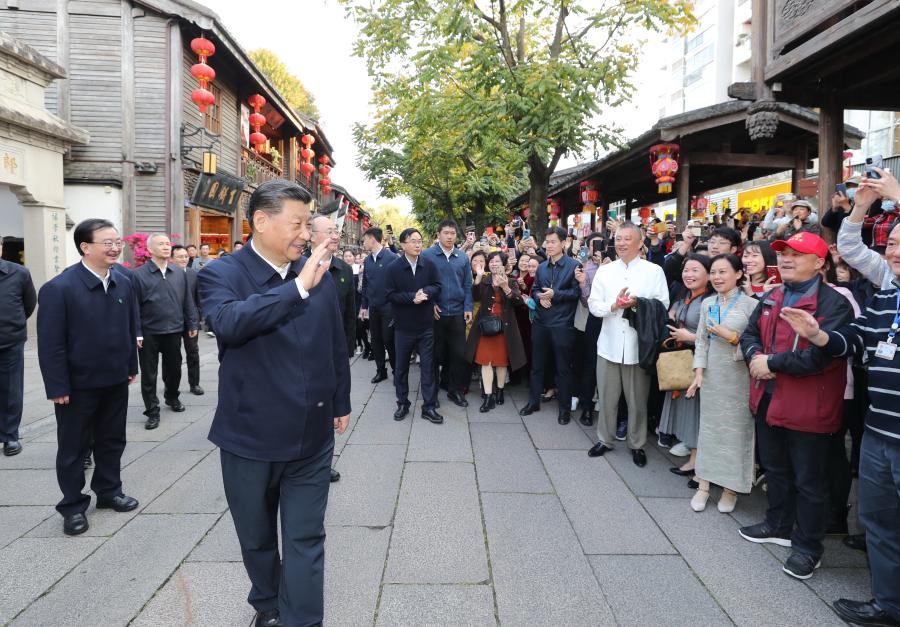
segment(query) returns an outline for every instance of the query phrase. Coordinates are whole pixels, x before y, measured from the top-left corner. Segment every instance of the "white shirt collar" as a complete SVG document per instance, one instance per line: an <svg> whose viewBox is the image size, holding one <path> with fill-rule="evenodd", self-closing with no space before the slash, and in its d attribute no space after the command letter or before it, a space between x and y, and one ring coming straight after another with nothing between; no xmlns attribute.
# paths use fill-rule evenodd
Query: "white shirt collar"
<svg viewBox="0 0 900 627"><path fill-rule="evenodd" d="M108 268L104 277L98 274L93 270L82 260L82 265L93 275L100 280L103 286L105 292L107 292L110 279L110 271Z"/></svg>
<svg viewBox="0 0 900 627"><path fill-rule="evenodd" d="M255 247L254 242L252 237L250 241L250 246L254 253L256 254L263 260L276 272L281 276L282 280L286 279L290 266L290 261L282 266L277 266L270 261L261 254L259 252Z"/></svg>
<svg viewBox="0 0 900 627"><path fill-rule="evenodd" d="M451 247L449 251L443 248L443 246L439 243L438 242L438 246L442 252L448 260L456 251L456 247Z"/></svg>

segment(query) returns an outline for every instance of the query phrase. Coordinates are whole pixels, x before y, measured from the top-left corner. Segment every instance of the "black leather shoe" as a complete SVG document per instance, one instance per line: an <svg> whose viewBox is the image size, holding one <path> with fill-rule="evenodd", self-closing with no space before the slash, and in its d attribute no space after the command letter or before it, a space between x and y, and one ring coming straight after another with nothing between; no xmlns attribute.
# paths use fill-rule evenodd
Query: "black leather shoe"
<svg viewBox="0 0 900 627"><path fill-rule="evenodd" d="M466 399L461 396L458 392L451 392L453 391L447 393L447 397L455 404L460 407L468 407L468 403Z"/></svg>
<svg viewBox="0 0 900 627"><path fill-rule="evenodd" d="M605 453L614 450L610 447L609 447L602 443L596 443L588 452L589 457L599 457L604 455Z"/></svg>
<svg viewBox="0 0 900 627"><path fill-rule="evenodd" d="M841 618L850 623L858 625L874 625L888 627L895 627L900 626L900 622L889 615L881 608L878 605L875 599L865 602L856 601L847 599L839 599L833 603L833 607Z"/></svg>
<svg viewBox="0 0 900 627"><path fill-rule="evenodd" d="M182 412L186 411L186 408L180 400L176 400L171 402L166 401L166 405L167 405L175 412Z"/></svg>
<svg viewBox="0 0 900 627"><path fill-rule="evenodd" d="M687 486L690 490L695 490L699 488L699 483L693 478L688 481Z"/></svg>
<svg viewBox="0 0 900 627"><path fill-rule="evenodd" d="M641 449L635 449L632 451L633 461L638 467L642 467L646 466L647 460L645 452Z"/></svg>
<svg viewBox="0 0 900 627"><path fill-rule="evenodd" d="M9 457L17 455L22 452L22 446L20 442L16 440L12 440L3 444L3 451L4 455Z"/></svg>
<svg viewBox="0 0 900 627"><path fill-rule="evenodd" d="M399 421L404 419L408 415L410 408L410 404L399 404L397 409L394 414L394 420Z"/></svg>
<svg viewBox="0 0 900 627"><path fill-rule="evenodd" d="M540 411L540 405L536 404L528 403L520 410L519 415L522 416L527 416Z"/></svg>
<svg viewBox="0 0 900 627"><path fill-rule="evenodd" d="M67 535L73 536L82 534L88 530L89 526L86 516L82 513L76 513L68 516L64 516L63 532Z"/></svg>
<svg viewBox="0 0 900 627"><path fill-rule="evenodd" d="M337 482L340 480L341 476L339 472L333 469L331 469L330 474L330 482L333 483Z"/></svg>
<svg viewBox="0 0 900 627"><path fill-rule="evenodd" d="M555 394L551 396L546 395L542 395L540 399L542 403L548 403L556 399L556 395Z"/></svg>
<svg viewBox="0 0 900 627"><path fill-rule="evenodd" d="M190 392L194 395L195 395L199 396L204 395L205 392L201 386L197 385L190 387Z"/></svg>
<svg viewBox="0 0 900 627"><path fill-rule="evenodd" d="M591 409L584 409L579 419L580 423L585 426L593 426L593 417Z"/></svg>
<svg viewBox="0 0 900 627"><path fill-rule="evenodd" d="M159 424L160 424L160 420L159 416L150 416L145 423L145 430L152 430L158 428Z"/></svg>
<svg viewBox="0 0 900 627"><path fill-rule="evenodd" d="M114 497L107 499L98 498L96 505L97 509L112 509L119 513L131 511L137 508L140 503L132 497L122 494L121 494Z"/></svg>
<svg viewBox="0 0 900 627"><path fill-rule="evenodd" d="M444 420L442 416L434 409L423 409L422 414L422 418L426 419L434 424L442 424Z"/></svg>
<svg viewBox="0 0 900 627"><path fill-rule="evenodd" d="M566 425L570 423L571 415L569 411L564 411L559 413L558 418L558 423L561 425Z"/></svg>
<svg viewBox="0 0 900 627"><path fill-rule="evenodd" d="M495 408L495 399L493 394L482 394L483 401L479 409L479 413L486 413L490 411Z"/></svg>
<svg viewBox="0 0 900 627"><path fill-rule="evenodd" d="M674 474L681 476L693 476L695 471L692 469L687 470L683 470L679 467L672 467L668 470Z"/></svg>
<svg viewBox="0 0 900 627"><path fill-rule="evenodd" d="M867 552L866 537L866 533L856 534L849 535L842 540L844 545L852 549Z"/></svg>
<svg viewBox="0 0 900 627"><path fill-rule="evenodd" d="M255 621L255 627L284 627L280 617L279 609L274 609L263 612L258 612Z"/></svg>
<svg viewBox="0 0 900 627"><path fill-rule="evenodd" d="M495 393L495 404L498 406L505 404L504 390L503 388L499 388Z"/></svg>
<svg viewBox="0 0 900 627"><path fill-rule="evenodd" d="M380 372L377 372L375 376L372 378L371 383L376 384L381 382L387 380L387 373L384 371Z"/></svg>

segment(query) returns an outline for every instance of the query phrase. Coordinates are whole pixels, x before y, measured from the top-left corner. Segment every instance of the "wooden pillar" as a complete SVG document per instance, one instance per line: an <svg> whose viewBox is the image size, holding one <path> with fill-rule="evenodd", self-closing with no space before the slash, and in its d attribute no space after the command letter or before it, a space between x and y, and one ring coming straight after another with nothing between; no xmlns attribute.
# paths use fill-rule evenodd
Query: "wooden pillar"
<svg viewBox="0 0 900 627"><path fill-rule="evenodd" d="M181 126L183 119L182 105L183 40L178 20L170 20L167 24L167 39L168 51L166 85L167 100L167 129L168 135L167 142L169 147L165 164L168 190L167 203L168 219L177 233L183 231L185 215L185 184L182 157L180 149L181 141ZM196 239L194 243L199 247L200 239L200 212L196 210ZM190 227L194 226L194 217L192 213Z"/></svg>
<svg viewBox="0 0 900 627"><path fill-rule="evenodd" d="M792 170L792 179L791 192L796 195L799 194L799 189L801 181L806 177L806 167L808 160L808 146L804 141L797 145L795 164Z"/></svg>
<svg viewBox="0 0 900 627"><path fill-rule="evenodd" d="M690 163L687 155L682 155L676 179L676 214L675 219L677 233L683 232L690 217Z"/></svg>
<svg viewBox="0 0 900 627"><path fill-rule="evenodd" d="M820 216L830 207L830 199L840 178L842 162L844 128L843 119L843 108L830 97L820 111L819 142L818 209Z"/></svg>
<svg viewBox="0 0 900 627"><path fill-rule="evenodd" d="M134 163L135 151L135 129L134 125L135 95L134 78L135 70L134 32L134 20L129 0L121 0L120 6L121 14L121 68L122 84L121 95L122 125L121 129L122 151L122 221L124 234L133 234L136 230L136 209L137 205ZM167 223L166 227L170 233L175 225Z"/></svg>
<svg viewBox="0 0 900 627"><path fill-rule="evenodd" d="M627 221L631 221L633 205L633 201L629 194L625 200L625 217Z"/></svg>

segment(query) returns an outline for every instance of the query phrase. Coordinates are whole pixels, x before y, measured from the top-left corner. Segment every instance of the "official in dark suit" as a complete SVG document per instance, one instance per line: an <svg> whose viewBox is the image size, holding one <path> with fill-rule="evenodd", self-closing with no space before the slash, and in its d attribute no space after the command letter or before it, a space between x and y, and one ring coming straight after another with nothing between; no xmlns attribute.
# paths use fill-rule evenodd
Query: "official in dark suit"
<svg viewBox="0 0 900 627"><path fill-rule="evenodd" d="M92 441L95 465L90 488L97 496L97 506L122 512L136 509L139 501L123 494L120 474L121 456L126 445L125 432L129 384L135 380L138 370L135 300L131 281L113 267L122 249L122 242L112 223L102 219L90 219L77 224L73 240L83 260L49 281L40 289L37 322L39 364L48 398L55 403L58 449L56 463L57 479L64 498L55 507L64 518L64 533L75 536L89 529L85 514L91 497L82 493L85 483L83 465Z"/></svg>
<svg viewBox="0 0 900 627"><path fill-rule="evenodd" d="M149 430L158 428L160 419L160 407L157 392L157 378L161 355L165 402L174 412L183 412L186 408L180 400L182 334L196 335L198 327L195 304L189 290L187 279L181 268L169 263L171 256L171 244L167 234L155 233L147 237L147 246L152 258L134 271L132 277L140 311L142 334L139 343L139 356L141 368L141 391L147 417L145 428Z"/></svg>
<svg viewBox="0 0 900 627"><path fill-rule="evenodd" d="M0 259L0 440L3 444L3 453L7 456L16 455L22 451L18 431L22 416L23 408L24 373L24 345L27 338L26 320L33 313L37 303L37 297L30 273L24 266ZM2 253L3 238L0 236L0 253Z"/></svg>
<svg viewBox="0 0 900 627"><path fill-rule="evenodd" d="M327 241L326 261L338 294L342 325L347 344L348 358L352 358L355 354L357 309L356 304L356 291L352 267L346 263L337 254L340 243L340 232L332 220L324 215L314 215L310 222L310 244L313 248Z"/></svg>
<svg viewBox="0 0 900 627"><path fill-rule="evenodd" d="M371 227L364 233L363 242L367 254L363 267L361 319L370 321L371 342L376 364L376 374L371 383L376 384L387 379L385 356L386 349L392 371L396 370L394 334L391 324L392 316L391 308L385 294L385 270L398 256L382 246L383 232L379 227Z"/></svg>
<svg viewBox="0 0 900 627"><path fill-rule="evenodd" d="M199 348L199 336L197 332L184 331L182 337L185 353L190 393L200 396L205 393L199 383L200 373ZM190 258L187 248L181 245L172 245L171 259L176 265L184 270L188 290L194 306L194 315L198 322L198 331L201 319L199 287L197 276L198 271L188 266Z"/></svg>
<svg viewBox="0 0 900 627"><path fill-rule="evenodd" d="M395 420L402 420L408 413L410 408L408 382L409 362L414 348L420 357L420 369L423 400L422 417L436 424L443 423L443 417L437 413L437 388L433 355L434 347L434 302L441 292L440 277L437 266L430 260L421 255L423 247L422 235L417 229L409 228L400 233L399 241L404 254L388 265L385 280L385 291L388 300L391 304L395 325L394 329L396 360L394 379L398 408L394 415Z"/></svg>
<svg viewBox="0 0 900 627"><path fill-rule="evenodd" d="M219 399L209 437L220 448L224 488L242 551L244 564L252 585L248 600L257 611L256 625L318 625L324 620L324 522L335 430L342 434L348 425L350 410L350 371L335 285L324 262L327 244L318 245L306 260L300 258L308 242L311 194L295 183L276 179L259 186L249 199L247 216L252 232L248 246L206 267L199 275L202 309L215 330L219 349ZM280 508L284 555L280 557L276 522Z"/></svg>

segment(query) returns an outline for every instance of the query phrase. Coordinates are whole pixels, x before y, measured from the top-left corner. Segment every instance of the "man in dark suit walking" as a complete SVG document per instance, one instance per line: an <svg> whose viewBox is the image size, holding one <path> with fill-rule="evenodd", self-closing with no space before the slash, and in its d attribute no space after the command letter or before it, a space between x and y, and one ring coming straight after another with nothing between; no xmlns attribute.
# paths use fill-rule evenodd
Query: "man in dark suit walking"
<svg viewBox="0 0 900 627"><path fill-rule="evenodd" d="M327 241L325 262L329 264L328 268L336 287L341 314L342 325L347 342L348 358L352 358L355 354L357 309L356 304L356 292L353 271L352 267L346 263L336 254L340 243L340 233L331 219L324 215L319 214L312 217L310 221L310 244L313 248Z"/></svg>
<svg viewBox="0 0 900 627"><path fill-rule="evenodd" d="M18 431L22 416L23 408L24 376L24 345L27 338L26 320L33 313L37 303L37 297L30 273L24 266L0 259L0 440L3 444L3 453L7 456L14 456L22 451ZM0 253L2 253L3 238L0 236Z"/></svg>
<svg viewBox="0 0 900 627"><path fill-rule="evenodd" d="M169 263L171 255L171 244L167 235L155 232L147 237L147 246L152 258L133 272L132 279L140 310L141 324L143 336L139 338L141 373L141 391L147 418L144 428L151 430L159 427L160 407L157 392L157 378L161 355L165 402L174 412L183 412L186 408L180 400L181 362L182 334L196 335L198 327L196 311L185 274L179 267Z"/></svg>
<svg viewBox="0 0 900 627"><path fill-rule="evenodd" d="M376 374L371 383L376 384L387 379L387 371L385 361L385 350L392 370L396 369L394 333L391 323L391 308L386 296L384 286L386 269L397 257L394 253L382 246L383 232L379 227L372 227L365 232L363 238L364 248L368 253L364 261L362 287L362 305L359 316L363 320L369 319L372 347L376 364Z"/></svg>
<svg viewBox="0 0 900 627"><path fill-rule="evenodd" d="M197 332L184 331L182 337L185 353L190 393L197 395L203 395L204 391L199 382L200 374L199 351L199 336ZM188 266L190 258L187 248L181 245L173 245L171 257L175 264L184 270L188 290L194 306L194 314L199 323L202 319L199 307L199 289L197 275L198 271Z"/></svg>
<svg viewBox="0 0 900 627"><path fill-rule="evenodd" d="M126 444L125 432L129 385L138 374L136 304L131 281L113 267L122 249L122 241L112 223L102 219L90 219L77 224L73 240L83 260L49 281L40 289L37 322L39 364L48 398L55 403L58 449L56 463L57 479L64 498L55 507L64 518L64 532L69 535L83 534L89 527L85 514L91 497L82 493L85 483L83 465L92 441L95 466L90 488L97 496L97 507L123 512L135 509L139 501L123 494L120 475L121 457Z"/></svg>
<svg viewBox="0 0 900 627"><path fill-rule="evenodd" d="M422 395L423 399L422 417L436 424L443 423L443 417L437 413L437 386L433 353L434 349L434 302L441 292L440 277L437 266L430 260L421 255L423 247L423 237L417 229L407 228L400 234L399 241L404 254L387 267L385 281L386 297L391 304L395 323L394 335L395 339L396 361L394 379L398 408L394 415L395 420L403 420L410 408L408 378L410 358L415 348L420 358Z"/></svg>
<svg viewBox="0 0 900 627"><path fill-rule="evenodd" d="M324 521L335 432L344 433L350 418L350 371L335 285L323 260L328 244L316 246L307 260L301 258L309 238L311 193L294 182L274 180L260 184L249 200L247 214L252 234L248 245L199 272L202 309L215 330L219 349L219 399L209 437L220 448L224 488L242 551L243 561L252 585L248 601L257 611L256 626L322 624L324 611ZM280 508L284 553L280 557L277 526Z"/></svg>

